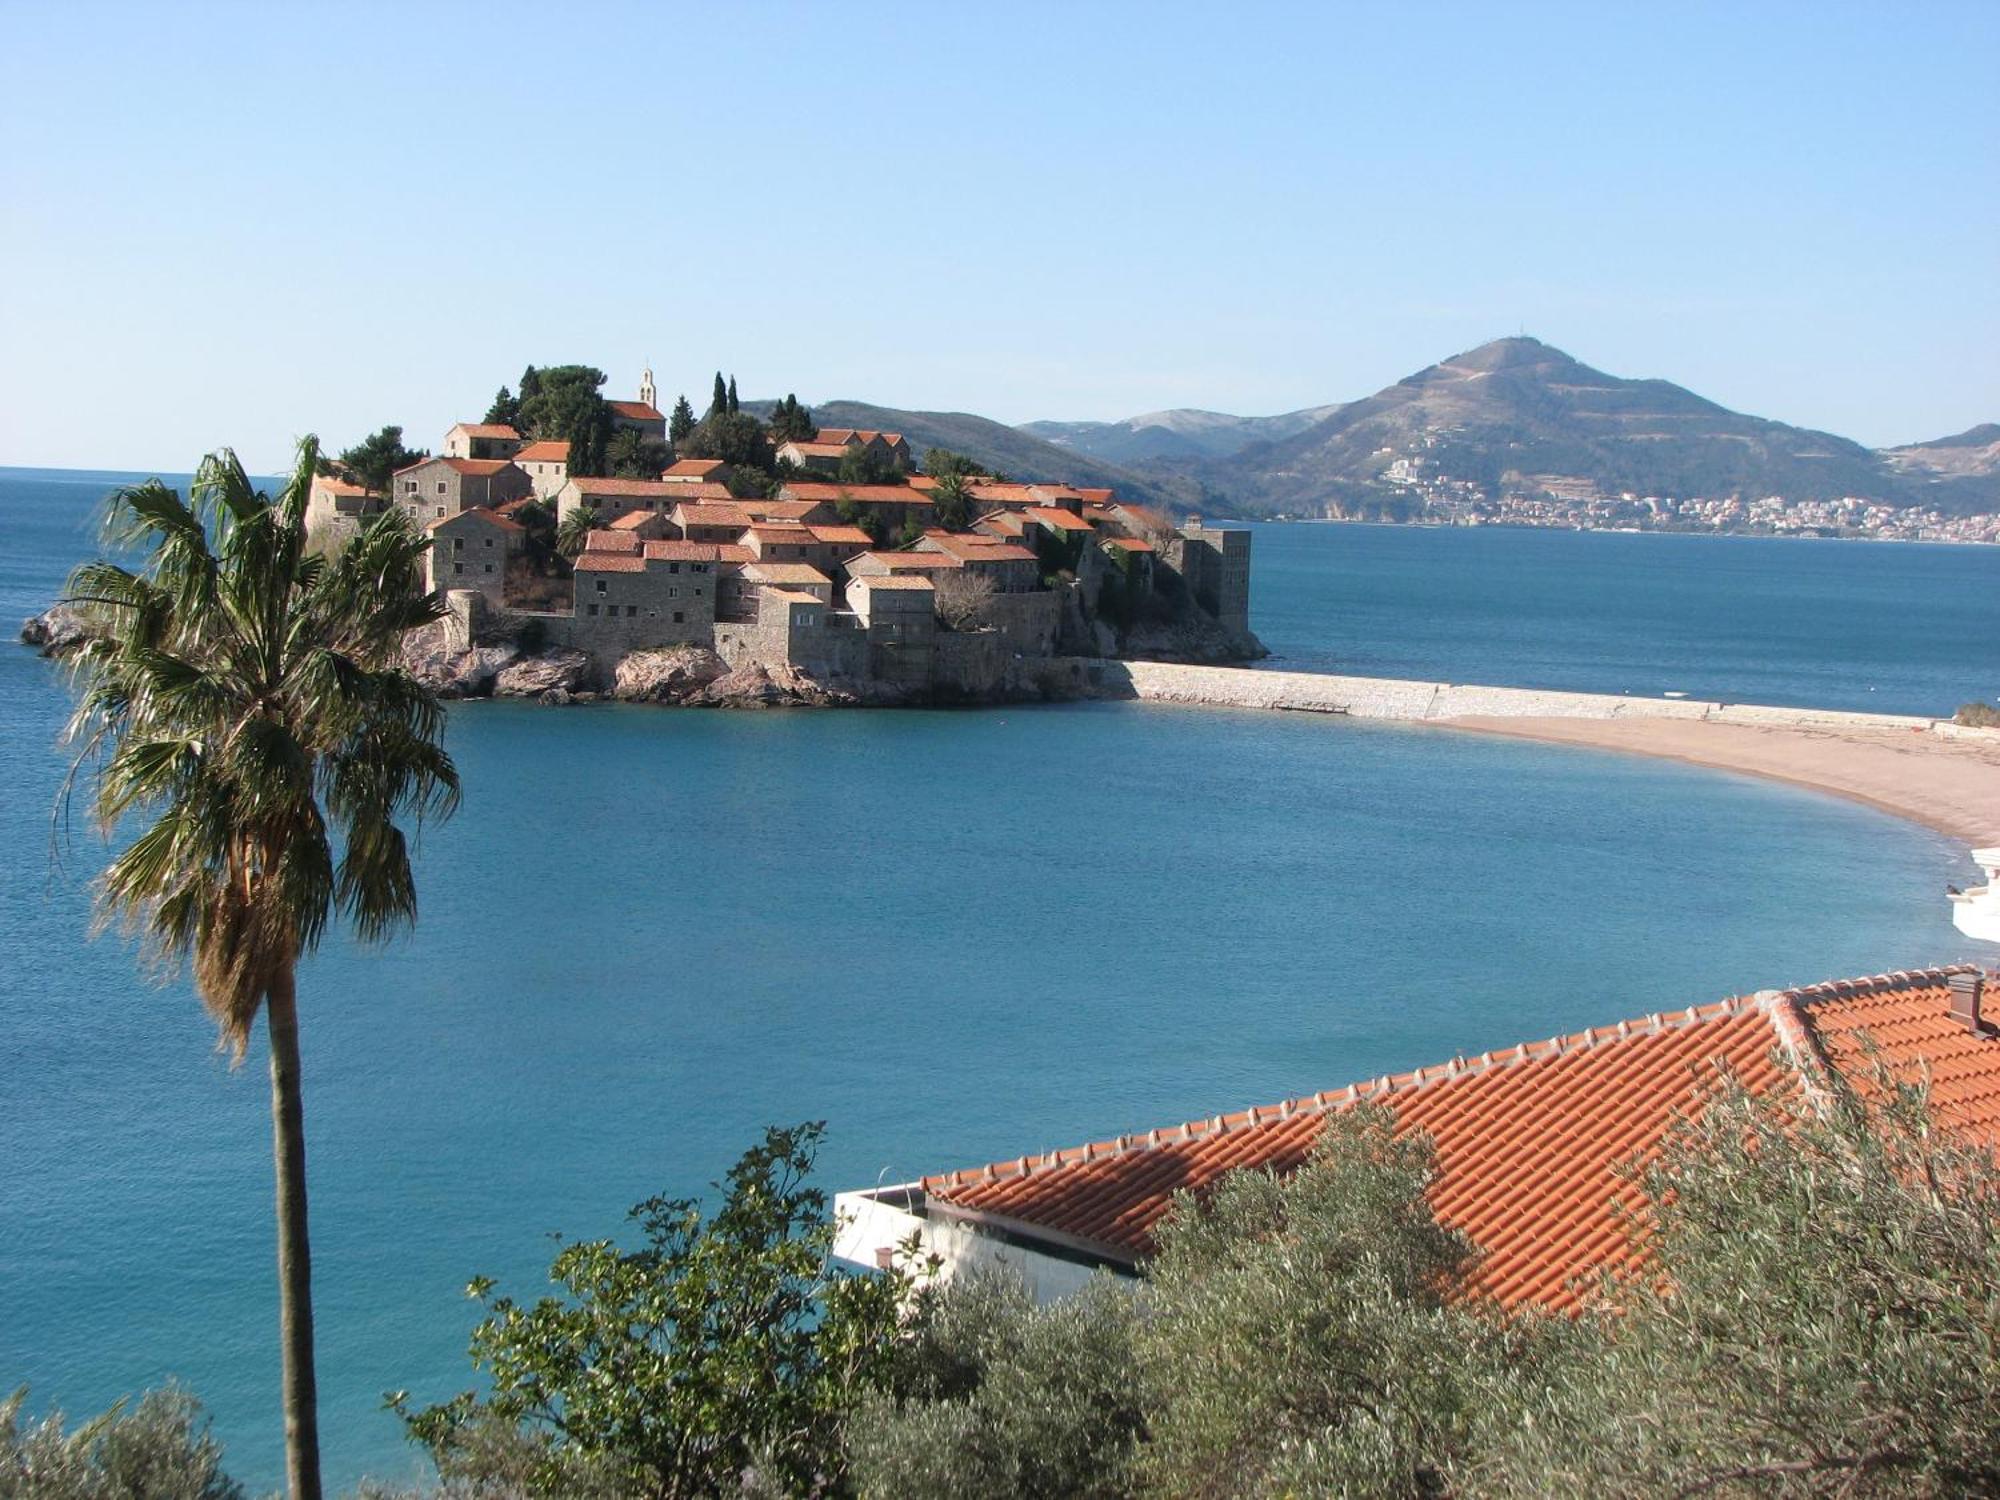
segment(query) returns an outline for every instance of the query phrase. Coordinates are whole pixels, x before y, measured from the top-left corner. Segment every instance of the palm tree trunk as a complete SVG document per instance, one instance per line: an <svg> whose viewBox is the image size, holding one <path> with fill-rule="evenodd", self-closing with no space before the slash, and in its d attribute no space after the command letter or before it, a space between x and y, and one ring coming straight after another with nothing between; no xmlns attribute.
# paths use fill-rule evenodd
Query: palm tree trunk
<svg viewBox="0 0 2000 1500"><path fill-rule="evenodd" d="M267 994L266 1010L270 1044L271 1101L276 1172L277 1240L280 1283L283 1400L289 1500L321 1500L308 1233L305 1142L294 973L288 968Z"/></svg>

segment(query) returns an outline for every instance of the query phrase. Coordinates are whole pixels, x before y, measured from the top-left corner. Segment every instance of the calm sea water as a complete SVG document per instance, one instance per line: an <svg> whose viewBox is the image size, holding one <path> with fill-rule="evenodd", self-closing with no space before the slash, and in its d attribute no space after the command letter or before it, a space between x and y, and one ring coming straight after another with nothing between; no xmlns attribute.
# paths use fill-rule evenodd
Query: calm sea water
<svg viewBox="0 0 2000 1500"><path fill-rule="evenodd" d="M462 814L423 841L421 930L381 951L332 944L302 975L324 1428L333 1479L415 1470L380 1394L402 1386L429 1400L469 1385L463 1281L477 1271L535 1292L556 1232L618 1233L624 1207L651 1192L700 1192L768 1122L829 1119L824 1183L849 1187L1191 1117L1735 991L1961 957L1940 890L1972 870L1950 842L1870 811L1775 785L1614 756L1318 718L1104 705L970 712L734 715L479 704L453 710L448 737L468 789ZM0 1383L81 1412L176 1375L210 1404L236 1473L264 1485L280 1475L266 1086L258 1059L231 1073L186 986L144 987L116 938L86 944L86 884L102 849L82 833L50 863L62 678L29 651L0 648ZM1903 601L1842 619L1837 648L1891 706L1933 709L1989 689L2000 552L1290 526L1260 532L1258 628L1289 655L1358 669L1572 686L1671 686L1774 701L1836 700L1793 620L1803 598ZM81 521L102 480L0 473L0 621L38 609L87 545ZM1684 585L1709 602L1661 620L1662 600Z"/></svg>

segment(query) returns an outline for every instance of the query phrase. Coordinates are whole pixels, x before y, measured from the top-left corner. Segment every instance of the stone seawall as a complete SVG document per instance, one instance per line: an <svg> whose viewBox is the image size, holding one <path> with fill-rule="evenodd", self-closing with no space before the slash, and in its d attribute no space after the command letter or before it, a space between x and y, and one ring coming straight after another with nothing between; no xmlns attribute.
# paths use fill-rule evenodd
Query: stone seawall
<svg viewBox="0 0 2000 1500"><path fill-rule="evenodd" d="M1341 714L1359 718L1434 722L1467 718L1670 719L1755 726L1842 729L1932 729L1941 733L1949 726L1925 717L1723 703L1681 698L1655 698L1134 661L1073 659L1070 665L1096 695L1156 702Z"/></svg>

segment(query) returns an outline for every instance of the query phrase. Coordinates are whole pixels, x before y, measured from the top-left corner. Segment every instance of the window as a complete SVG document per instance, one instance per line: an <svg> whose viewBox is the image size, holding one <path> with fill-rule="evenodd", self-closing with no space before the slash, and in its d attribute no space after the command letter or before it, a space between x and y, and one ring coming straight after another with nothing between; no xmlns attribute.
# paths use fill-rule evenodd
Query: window
<svg viewBox="0 0 2000 1500"><path fill-rule="evenodd" d="M418 482L414 479L404 480L404 492L407 494L414 494L419 490Z"/></svg>
<svg viewBox="0 0 2000 1500"><path fill-rule="evenodd" d="M684 615L682 611L674 611L672 615L673 622L677 624L684 623Z"/></svg>
<svg viewBox="0 0 2000 1500"><path fill-rule="evenodd" d="M436 517L440 519L444 518L445 514L445 506L437 506L435 512Z"/></svg>
<svg viewBox="0 0 2000 1500"><path fill-rule="evenodd" d="M489 550L493 545L493 541L491 537L484 538L484 546Z"/></svg>
<svg viewBox="0 0 2000 1500"><path fill-rule="evenodd" d="M626 618L633 618L637 616L638 611L636 605L626 605L625 610Z"/></svg>
<svg viewBox="0 0 2000 1500"><path fill-rule="evenodd" d="M707 570L707 564L696 563L690 565L690 571L694 573L705 573Z"/></svg>
<svg viewBox="0 0 2000 1500"><path fill-rule="evenodd" d="M677 587L670 587L667 591L669 598L678 597L679 591Z"/></svg>
<svg viewBox="0 0 2000 1500"><path fill-rule="evenodd" d="M676 562L670 562L668 570L669 574L678 574L680 565Z"/></svg>
<svg viewBox="0 0 2000 1500"><path fill-rule="evenodd" d="M602 578L595 580L595 588L597 593L601 595L607 592L607 581Z"/></svg>
<svg viewBox="0 0 2000 1500"><path fill-rule="evenodd" d="M463 538L457 537L452 538L452 550L455 552L461 552L464 547L464 543Z"/></svg>
<svg viewBox="0 0 2000 1500"><path fill-rule="evenodd" d="M463 563L453 563L453 571L454 575L463 575Z"/></svg>
<svg viewBox="0 0 2000 1500"><path fill-rule="evenodd" d="M441 479L437 482L436 491L439 495L443 495L447 493L447 482Z"/></svg>
<svg viewBox="0 0 2000 1500"><path fill-rule="evenodd" d="M599 615L599 606L595 603L590 603L587 608L587 612L590 617L595 617Z"/></svg>
<svg viewBox="0 0 2000 1500"><path fill-rule="evenodd" d="M693 597L702 597L702 592L701 588L697 587L693 589Z"/></svg>
<svg viewBox="0 0 2000 1500"><path fill-rule="evenodd" d="M494 572L494 565L489 562L484 565L484 573L489 575Z"/></svg>

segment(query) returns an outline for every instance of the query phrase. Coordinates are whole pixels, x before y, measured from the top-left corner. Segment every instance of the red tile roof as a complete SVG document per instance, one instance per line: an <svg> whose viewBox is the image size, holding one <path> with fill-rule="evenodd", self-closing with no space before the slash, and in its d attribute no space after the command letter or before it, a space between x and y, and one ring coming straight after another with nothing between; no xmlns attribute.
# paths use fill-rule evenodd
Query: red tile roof
<svg viewBox="0 0 2000 1500"><path fill-rule="evenodd" d="M1071 532L1088 532L1093 529L1089 522L1068 511L1039 505L1027 508L1024 514L1029 518L1053 529Z"/></svg>
<svg viewBox="0 0 2000 1500"><path fill-rule="evenodd" d="M568 463L569 443L563 440L537 440L526 444L515 454L515 462L531 461Z"/></svg>
<svg viewBox="0 0 2000 1500"><path fill-rule="evenodd" d="M666 517L657 511L633 510L624 513L610 523L611 529L622 531L635 530L642 525L666 523Z"/></svg>
<svg viewBox="0 0 2000 1500"><path fill-rule="evenodd" d="M977 533L959 533L927 531L923 541L968 563L1036 561L1035 553L1005 539Z"/></svg>
<svg viewBox="0 0 2000 1500"><path fill-rule="evenodd" d="M864 565L864 573L868 564L878 564L892 572L927 572L942 571L963 567L963 561L952 554L940 552L910 552L888 553L869 550L848 561L848 567L851 575L857 563Z"/></svg>
<svg viewBox="0 0 2000 1500"><path fill-rule="evenodd" d="M586 534L585 550L589 553L614 553L637 554L641 549L643 541L629 531L604 528L594 528Z"/></svg>
<svg viewBox="0 0 2000 1500"><path fill-rule="evenodd" d="M1087 504L1108 505L1112 502L1115 492L1108 488L1076 488L1074 493L1083 499Z"/></svg>
<svg viewBox="0 0 2000 1500"><path fill-rule="evenodd" d="M470 437L509 440L516 440L521 436L515 427L507 424L481 423L461 423L454 424L453 431L461 431Z"/></svg>
<svg viewBox="0 0 2000 1500"><path fill-rule="evenodd" d="M652 405L638 401L611 400L605 404L616 415L633 421L652 422L665 422L665 416Z"/></svg>
<svg viewBox="0 0 2000 1500"><path fill-rule="evenodd" d="M716 544L718 562L726 564L747 564L756 561L755 555L749 548L733 543Z"/></svg>
<svg viewBox="0 0 2000 1500"><path fill-rule="evenodd" d="M733 525L747 529L752 519L743 506L725 503L682 503L675 508L673 516L682 525L707 525L716 526Z"/></svg>
<svg viewBox="0 0 2000 1500"><path fill-rule="evenodd" d="M746 528L745 535L759 543L780 543L802 545L811 545L816 541L811 528L799 524L760 521Z"/></svg>
<svg viewBox="0 0 2000 1500"><path fill-rule="evenodd" d="M743 566L743 577L769 583L792 585L830 585L831 580L817 568L805 563L757 561Z"/></svg>
<svg viewBox="0 0 2000 1500"><path fill-rule="evenodd" d="M573 476L570 481L582 495L599 495L624 498L685 499L688 486L655 480L585 476Z"/></svg>
<svg viewBox="0 0 2000 1500"><path fill-rule="evenodd" d="M649 560L700 562L718 562L721 549L717 544L674 540L650 540L643 543L643 556Z"/></svg>
<svg viewBox="0 0 2000 1500"><path fill-rule="evenodd" d="M800 440L793 439L780 447L789 447L808 457L835 458L842 456L846 450L846 445L835 442Z"/></svg>
<svg viewBox="0 0 2000 1500"><path fill-rule="evenodd" d="M874 541L865 530L853 525L829 525L825 526L812 526L807 528L817 541L827 544L858 544L871 547Z"/></svg>
<svg viewBox="0 0 2000 1500"><path fill-rule="evenodd" d="M644 573L646 564L643 557L636 553L619 553L588 550L576 560L574 567L576 572L631 573Z"/></svg>
<svg viewBox="0 0 2000 1500"><path fill-rule="evenodd" d="M725 460L709 458L707 459L683 459L676 462L663 471L663 477L670 476L678 477L685 476L698 480L720 469L727 467Z"/></svg>
<svg viewBox="0 0 2000 1500"><path fill-rule="evenodd" d="M325 475L315 475L311 486L337 496L356 498L366 497L376 493L359 484L335 476Z"/></svg>
<svg viewBox="0 0 2000 1500"><path fill-rule="evenodd" d="M1112 535L1102 538L1106 544L1130 552L1156 553L1157 549L1152 542L1144 539L1118 535Z"/></svg>
<svg viewBox="0 0 2000 1500"><path fill-rule="evenodd" d="M435 456L422 459L395 471L397 476L433 464L443 464L464 475L490 476L511 465L512 460L500 459L474 459L444 456Z"/></svg>
<svg viewBox="0 0 2000 1500"><path fill-rule="evenodd" d="M1629 1269L1644 1252L1621 1226L1616 1206L1638 1203L1622 1169L1653 1159L1670 1124L1698 1105L1723 1064L1753 1092L1773 1092L1826 1065L1866 1088L1865 1036L1891 1069L1930 1077L1939 1114L2000 1149L2000 1035L1975 1036L1948 1013L1948 977L1964 966L1762 993L1604 1027L1250 1110L923 1180L926 1196L1033 1234L1043 1229L1129 1264L1143 1260L1176 1190L1205 1191L1225 1172L1245 1167L1289 1172L1306 1158L1325 1114L1367 1100L1393 1109L1399 1132L1426 1131L1436 1146L1439 1174L1430 1194L1439 1219L1467 1234L1482 1253L1473 1286L1506 1305L1578 1306L1584 1280L1602 1269Z"/></svg>
<svg viewBox="0 0 2000 1500"><path fill-rule="evenodd" d="M754 499L735 502L752 518L759 521L800 522L821 508L819 502L808 500L768 500Z"/></svg>
<svg viewBox="0 0 2000 1500"><path fill-rule="evenodd" d="M865 576L853 580L854 585L871 590L932 590L934 586L929 578L918 575L889 575L885 576Z"/></svg>

